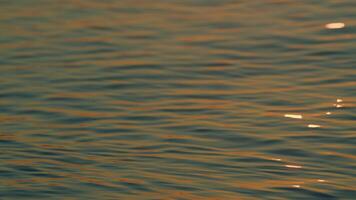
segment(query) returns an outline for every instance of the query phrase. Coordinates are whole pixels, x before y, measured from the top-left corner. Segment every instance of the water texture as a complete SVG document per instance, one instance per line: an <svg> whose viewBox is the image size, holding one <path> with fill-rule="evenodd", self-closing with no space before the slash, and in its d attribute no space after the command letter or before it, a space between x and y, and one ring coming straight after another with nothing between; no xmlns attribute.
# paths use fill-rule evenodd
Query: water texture
<svg viewBox="0 0 356 200"><path fill-rule="evenodd" d="M0 199L150 199L198 199L356 199L356 32L356 0L157 0L153 1L135 0L1 0L0 5ZM327 29L326 24L344 22L345 28Z"/></svg>

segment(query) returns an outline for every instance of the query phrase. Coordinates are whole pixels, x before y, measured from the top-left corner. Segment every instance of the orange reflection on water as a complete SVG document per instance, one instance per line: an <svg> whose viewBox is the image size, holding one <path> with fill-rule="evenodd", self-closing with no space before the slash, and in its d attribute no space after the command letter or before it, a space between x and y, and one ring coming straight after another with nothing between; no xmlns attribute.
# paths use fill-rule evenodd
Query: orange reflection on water
<svg viewBox="0 0 356 200"><path fill-rule="evenodd" d="M288 118L301 119L303 118L303 116L299 114L285 114L284 116Z"/></svg>
<svg viewBox="0 0 356 200"><path fill-rule="evenodd" d="M311 128L320 128L322 126L315 124L309 124L308 127Z"/></svg>
<svg viewBox="0 0 356 200"><path fill-rule="evenodd" d="M288 168L301 169L302 167L303 166L294 165L286 165L284 166Z"/></svg>
<svg viewBox="0 0 356 200"><path fill-rule="evenodd" d="M334 23L330 23L325 25L326 28L329 29L341 29L345 27L345 24L341 22L336 22Z"/></svg>

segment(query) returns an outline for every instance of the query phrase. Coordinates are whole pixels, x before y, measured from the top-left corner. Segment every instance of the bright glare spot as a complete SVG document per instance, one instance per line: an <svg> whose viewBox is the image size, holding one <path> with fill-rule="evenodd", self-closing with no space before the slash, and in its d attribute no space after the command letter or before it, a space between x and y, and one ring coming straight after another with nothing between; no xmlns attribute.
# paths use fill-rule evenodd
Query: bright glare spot
<svg viewBox="0 0 356 200"><path fill-rule="evenodd" d="M296 188L300 188L300 185L291 185Z"/></svg>
<svg viewBox="0 0 356 200"><path fill-rule="evenodd" d="M338 104L339 103L344 101L341 99L337 99Z"/></svg>
<svg viewBox="0 0 356 200"><path fill-rule="evenodd" d="M296 114L285 114L284 116L288 118L301 119L303 118L302 115Z"/></svg>
<svg viewBox="0 0 356 200"><path fill-rule="evenodd" d="M276 158L272 158L272 160L278 161L282 161L282 159Z"/></svg>
<svg viewBox="0 0 356 200"><path fill-rule="evenodd" d="M331 115L331 112L326 112L326 115Z"/></svg>
<svg viewBox="0 0 356 200"><path fill-rule="evenodd" d="M311 128L320 128L322 126L314 124L309 124L308 127Z"/></svg>
<svg viewBox="0 0 356 200"><path fill-rule="evenodd" d="M319 179L316 181L321 182L326 182L326 181L322 179Z"/></svg>
<svg viewBox="0 0 356 200"><path fill-rule="evenodd" d="M285 165L285 167L290 168L294 168L298 169L302 168L302 166L294 165Z"/></svg>
<svg viewBox="0 0 356 200"><path fill-rule="evenodd" d="M335 104L333 105L337 108L340 108L344 106L340 104Z"/></svg>
<svg viewBox="0 0 356 200"><path fill-rule="evenodd" d="M345 24L341 22L337 22L335 23L330 23L325 25L326 28L329 29L340 29L345 27Z"/></svg>

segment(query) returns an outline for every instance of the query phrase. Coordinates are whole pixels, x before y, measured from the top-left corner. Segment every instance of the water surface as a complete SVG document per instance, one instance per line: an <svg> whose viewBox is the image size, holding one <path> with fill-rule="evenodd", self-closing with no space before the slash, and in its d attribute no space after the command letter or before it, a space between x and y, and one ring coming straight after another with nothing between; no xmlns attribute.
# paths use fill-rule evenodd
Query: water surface
<svg viewBox="0 0 356 200"><path fill-rule="evenodd" d="M154 1L132 0L71 0L55 1L33 0L0 1L0 199L262 199L354 199L356 194L356 114L356 71L355 0L267 0L263 1L231 0L158 0ZM341 22L347 26L339 29L326 29L325 24Z"/></svg>

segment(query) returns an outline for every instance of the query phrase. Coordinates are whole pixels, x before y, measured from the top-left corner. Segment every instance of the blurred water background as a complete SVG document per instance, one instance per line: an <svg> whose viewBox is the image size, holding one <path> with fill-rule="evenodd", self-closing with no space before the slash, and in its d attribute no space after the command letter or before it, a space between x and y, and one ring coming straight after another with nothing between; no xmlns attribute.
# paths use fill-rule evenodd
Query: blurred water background
<svg viewBox="0 0 356 200"><path fill-rule="evenodd" d="M139 0L0 0L0 199L211 199L355 199L356 193L356 39L355 34L356 0L161 0L149 1ZM326 24L343 22L346 26L331 30Z"/></svg>

